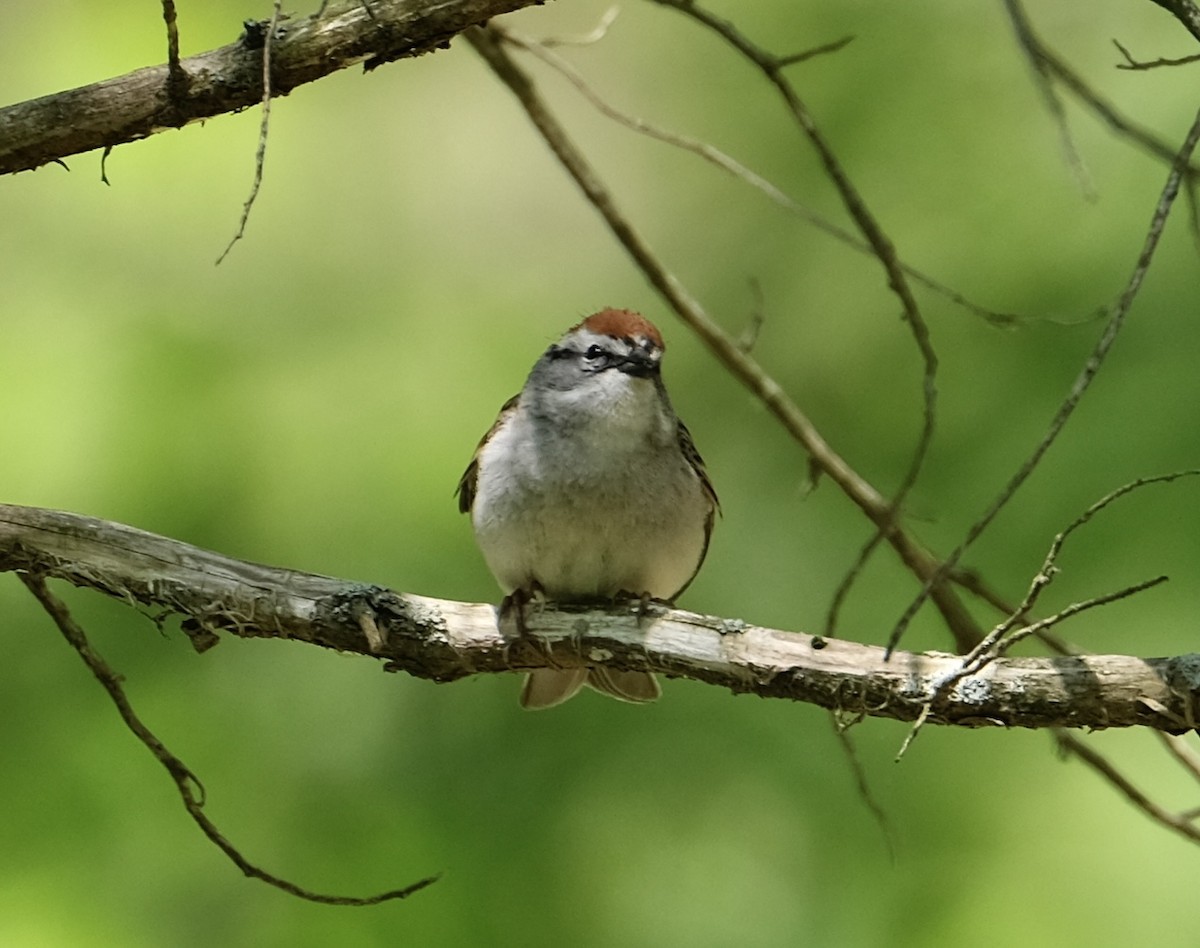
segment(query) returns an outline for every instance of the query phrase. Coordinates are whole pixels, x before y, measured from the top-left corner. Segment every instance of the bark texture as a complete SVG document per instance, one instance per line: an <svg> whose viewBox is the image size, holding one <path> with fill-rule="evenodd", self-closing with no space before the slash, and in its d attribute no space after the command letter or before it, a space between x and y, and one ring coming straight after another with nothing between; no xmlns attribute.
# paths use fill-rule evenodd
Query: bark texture
<svg viewBox="0 0 1200 948"><path fill-rule="evenodd" d="M0 174L28 170L71 155L141 139L156 132L253 106L263 99L263 53L266 24L249 24L236 43L181 60L182 72L172 73L167 64L152 66L118 77L0 109ZM320 18L286 19L271 44L271 96L283 96L298 86L360 62L368 69L397 59L414 56L448 45L453 36L494 16L535 4L535 0L348 0Z"/></svg>
<svg viewBox="0 0 1200 948"><path fill-rule="evenodd" d="M64 512L0 504L0 570L37 573L179 615L184 629L200 651L218 642L221 634L292 639L381 659L387 669L447 683L473 674L598 664L689 678L741 692L812 703L829 709L914 721L939 685L957 671L960 657L944 653L895 653L887 662L880 647L754 626L742 621L654 607L638 621L636 605L605 610L547 608L528 615L529 637L498 626L495 606L433 599L319 575L249 563L120 524ZM1171 731L1187 730L1200 718L1200 653L1166 658L1142 658L1120 655L998 659L978 673L958 680L933 702L927 723L967 726L1074 727L1096 728L1142 726Z"/></svg>

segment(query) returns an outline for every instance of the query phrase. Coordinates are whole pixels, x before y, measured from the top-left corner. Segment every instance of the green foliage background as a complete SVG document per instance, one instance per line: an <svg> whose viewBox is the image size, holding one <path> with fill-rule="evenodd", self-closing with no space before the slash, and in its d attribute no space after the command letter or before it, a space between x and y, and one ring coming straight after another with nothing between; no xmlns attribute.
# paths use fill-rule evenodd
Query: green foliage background
<svg viewBox="0 0 1200 948"><path fill-rule="evenodd" d="M211 816L253 861L311 888L364 895L441 872L441 882L407 902L356 911L305 904L242 876L189 823L166 776L124 729L103 694L14 577L0 577L0 943L8 945L930 945L1193 944L1198 852L1148 821L1040 733L927 731L897 767L904 727L870 720L852 733L895 838L895 859L861 801L825 713L672 681L658 706L638 710L588 695L550 714L523 714L507 676L440 686L381 673L377 663L286 643L229 641L199 658L180 635L94 595L63 591L147 720L206 782ZM833 589L870 530L829 483L807 496L805 456L664 309L570 185L511 100L462 41L449 50L363 75L349 70L276 102L263 189L243 242L216 268L249 188L259 119L256 109L116 149L100 184L98 153L0 181L0 499L119 520L241 557L456 599L498 598L450 493L479 436L545 345L580 316L608 304L640 308L665 328L671 392L706 458L725 505L709 560L683 605L784 628L819 630ZM721 4L750 33L783 53L854 34L847 50L792 69L798 87L904 258L988 307L1032 316L1011 331L994 328L936 296L921 295L941 359L939 432L925 475L908 505L914 529L938 550L949 550L1037 440L1101 330L1094 313L1122 289L1167 170L1071 105L1067 112L1095 197L1073 175L999 6L931 0L917 4ZM551 97L665 260L732 332L746 326L760 282L766 316L757 355L854 466L885 491L900 480L920 421L920 365L879 269L696 159L603 121L556 78L538 70ZM969 558L997 587L1019 597L1057 530L1108 489L1139 476L1197 465L1197 256L1180 213L1102 376L1045 464ZM840 220L837 199L763 81L709 36L666 9L629 3L603 43L566 53L616 105L724 148L811 206ZM1149 655L1197 650L1197 486L1187 483L1137 493L1070 542L1047 607L1169 572L1169 586L1078 620L1062 632L1087 649ZM163 60L163 29L156 3L7 2L0 12L0 101L17 102ZM1033 6L1037 26L1108 99L1174 144L1195 111L1194 71L1117 72L1113 35L1147 58L1192 53L1186 33L1149 2ZM885 551L855 589L840 634L880 642L915 589ZM1113 733L1092 739L1170 807L1196 805L1195 795L1149 735ZM179 3L185 54L233 41L244 18L269 16L268 2ZM525 11L509 21L538 36L589 31L605 8L590 0ZM950 647L934 618L923 614L906 645Z"/></svg>

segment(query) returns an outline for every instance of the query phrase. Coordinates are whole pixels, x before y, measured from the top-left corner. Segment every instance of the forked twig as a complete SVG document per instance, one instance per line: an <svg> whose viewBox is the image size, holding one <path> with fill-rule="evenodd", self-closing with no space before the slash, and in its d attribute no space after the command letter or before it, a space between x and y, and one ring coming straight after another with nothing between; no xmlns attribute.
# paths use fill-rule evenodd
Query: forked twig
<svg viewBox="0 0 1200 948"><path fill-rule="evenodd" d="M1039 54L1040 48L1020 0L1004 0L1004 4L1018 41L1031 65L1039 93L1059 133L1061 144L1068 163L1086 196L1093 200L1096 196L1094 186L1086 166L1075 144L1063 105L1055 90L1050 68L1045 57Z"/></svg>
<svg viewBox="0 0 1200 948"><path fill-rule="evenodd" d="M1035 636L1083 612L1121 600L1166 582L1168 577L1161 575L1123 588L1116 591L1072 603L1055 614L1015 630L1001 645L1005 649L1030 636ZM936 704L960 681L979 672L984 667L1000 657L1000 653L994 649L978 656L974 652L963 659L955 669L943 675L931 685L928 696L896 755L897 762L903 757L928 720ZM985 641L995 645L990 636Z"/></svg>
<svg viewBox="0 0 1200 948"><path fill-rule="evenodd" d="M1040 570L1035 575L1023 600L968 654L964 656L959 667L936 683L921 713L902 745L898 757L902 756L920 731L935 703L961 680L980 671L989 664L1002 656L1016 643L1030 636L1040 635L1069 618L1091 608L1116 601L1165 582L1165 575L1153 578L1115 592L1072 604L1054 615L1034 622L1024 622L1044 590L1058 573L1057 560L1068 537L1116 500L1138 489L1152 484L1169 483L1185 477L1200 475L1200 468L1140 478L1112 491L1093 504L1054 537Z"/></svg>
<svg viewBox="0 0 1200 948"><path fill-rule="evenodd" d="M1128 49L1118 41L1114 39L1113 44L1125 59L1125 63L1118 63L1116 68L1124 70L1137 71L1144 71L1158 68L1180 66L1200 62L1200 54L1195 54L1179 58L1160 58L1148 61L1142 61L1136 60Z"/></svg>
<svg viewBox="0 0 1200 948"><path fill-rule="evenodd" d="M1040 39L1026 19L1020 37L1023 49L1038 73L1059 82L1114 132L1135 144L1158 159L1173 166L1177 156L1175 149L1166 141L1122 115L1087 84L1082 77ZM1189 161L1185 165L1185 177L1193 181L1200 173L1200 169Z"/></svg>
<svg viewBox="0 0 1200 948"><path fill-rule="evenodd" d="M1188 164L1200 138L1200 111L1192 124L1159 196L1137 261L1100 337L1067 395L1052 419L1047 431L980 518L971 525L963 540L938 568L939 579L955 569L968 548L988 527L1029 477L1060 434L1103 364L1121 329L1151 264L1169 214L1179 191L1184 169ZM894 650L913 617L929 596L934 585L928 581L899 619L888 640L888 651Z"/></svg>
<svg viewBox="0 0 1200 948"><path fill-rule="evenodd" d="M473 28L463 34L500 78L512 90L540 134L652 286L658 291L672 310L689 326L722 364L753 393L807 451L815 466L835 483L880 529L888 527L887 538L904 563L922 582L936 572L938 561L906 532L894 524L890 502L858 474L832 448L779 384L706 313L673 273L669 271L620 210L599 177L543 101L526 74L511 59L493 28ZM963 642L963 651L973 646L982 636L973 618L949 583L939 580L931 595L953 634Z"/></svg>
<svg viewBox="0 0 1200 948"><path fill-rule="evenodd" d="M20 578L42 605L68 642L72 646L108 693L125 724L169 773L177 788L186 810L200 829L246 876L257 879L297 897L314 902L333 905L364 906L405 898L437 881L438 876L428 877L406 887L366 897L337 896L314 892L270 873L249 862L233 844L229 842L204 812L205 796L202 784L192 771L144 724L133 709L124 691L120 677L91 646L83 629L71 616L65 604L50 592L42 575L19 573Z"/></svg>
<svg viewBox="0 0 1200 948"><path fill-rule="evenodd" d="M1022 601L1003 622L996 626L982 642L963 659L963 675L974 674L990 661L1003 654L1016 642L1056 623L1045 620L1027 624L1014 633L1013 629L1034 609L1041 594L1058 573L1057 560L1068 537L1078 529L1089 522L1095 515L1123 496L1148 485L1173 482L1182 478L1200 475L1200 468L1140 478L1121 486L1098 500L1055 536L1040 569L1034 577Z"/></svg>
<svg viewBox="0 0 1200 948"><path fill-rule="evenodd" d="M491 27L509 43L530 53L561 75L600 113L630 130L691 153L742 181L765 196L771 201L811 226L860 253L872 254L873 250L867 242L801 204L776 185L710 143L661 127L618 108L602 97L573 65L552 50L552 46L565 45L566 41L537 40L495 22ZM1010 327L1029 318L1011 313L1003 313L983 307L918 269L900 261L900 267L909 278L961 308L999 327ZM781 58L780 64L800 62L817 54L837 51L851 41L849 37L799 54ZM590 33L586 41L591 42L598 37Z"/></svg>
<svg viewBox="0 0 1200 948"><path fill-rule="evenodd" d="M936 422L938 361L926 322L908 284L905 272L894 247L851 180L785 73L785 68L795 60L790 57L776 57L752 42L731 23L698 6L693 0L655 0L658 4L678 10L713 31L756 67L777 91L795 122L809 140L844 206L884 270L888 286L900 301L902 312L923 362L922 390L923 404L921 427L908 469L891 498L882 517L875 519L876 532L864 547L835 594L825 624L830 633L836 628L837 614L852 584L879 543L897 529L896 517L905 499L917 480L932 441ZM973 618L966 614L947 620L953 635L960 644L977 641L981 634Z"/></svg>

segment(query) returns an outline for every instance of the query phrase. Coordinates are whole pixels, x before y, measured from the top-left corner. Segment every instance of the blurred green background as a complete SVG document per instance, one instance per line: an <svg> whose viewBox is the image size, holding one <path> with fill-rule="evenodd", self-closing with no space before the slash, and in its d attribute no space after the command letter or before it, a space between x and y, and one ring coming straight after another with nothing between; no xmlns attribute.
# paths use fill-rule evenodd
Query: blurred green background
<svg viewBox="0 0 1200 948"><path fill-rule="evenodd" d="M1194 944L1198 851L1146 820L1078 763L1059 762L1045 733L927 730L899 766L892 761L906 728L871 720L852 733L894 835L895 859L864 806L824 712L670 681L658 706L634 709L589 694L549 714L521 712L515 677L480 678L445 687L382 673L378 663L281 642L228 640L200 658L182 637L93 594L62 590L147 721L207 784L210 814L252 861L313 889L363 895L443 872L442 881L406 902L355 910L306 904L240 875L188 820L165 774L123 727L103 693L14 577L0 575L0 943L7 945L931 945ZM259 119L256 109L116 149L100 184L98 153L0 181L0 500L109 517L233 555L442 597L490 601L499 597L450 494L476 442L544 346L579 317L608 304L641 309L665 329L671 394L706 458L725 507L708 561L683 606L784 628L819 631L832 592L870 529L830 483L807 495L804 455L660 304L467 45L319 82L275 103L264 185L243 242L216 268L250 186ZM799 89L904 258L986 306L1036 317L1006 332L926 292L921 296L941 360L939 434L908 511L916 533L947 551L1038 439L1101 329L1092 314L1122 289L1167 172L1072 105L1067 112L1095 197L1073 175L999 6L932 0L902 5L723 3L715 7L781 53L855 35L844 52L792 68ZM732 333L745 328L761 285L765 320L757 355L851 463L885 491L900 481L920 422L920 364L876 263L834 243L715 169L601 119L555 76L534 72L654 247ZM1180 213L1102 376L1038 473L968 559L1009 596L1019 597L1055 532L1106 491L1138 476L1200 465L1196 250ZM708 35L667 9L630 3L602 43L565 52L616 105L724 148L813 208L842 220L832 189L763 81ZM1060 630L1087 650L1159 655L1197 650L1197 483L1136 493L1071 541L1044 605L1057 606L1165 572L1174 582ZM8 0L0 10L0 102L14 102L161 62L165 41L156 3ZM1195 111L1193 72L1117 72L1113 36L1147 59L1193 52L1185 32L1149 2L1031 7L1037 26L1108 100L1175 143ZM915 590L887 551L873 561L844 612L841 635L881 642ZM1168 807L1195 806L1196 794L1146 733L1091 737ZM235 40L244 17L269 17L269 2L178 3L185 54ZM587 33L607 8L589 0L524 11L508 22L536 36ZM905 645L949 648L935 617L922 613Z"/></svg>

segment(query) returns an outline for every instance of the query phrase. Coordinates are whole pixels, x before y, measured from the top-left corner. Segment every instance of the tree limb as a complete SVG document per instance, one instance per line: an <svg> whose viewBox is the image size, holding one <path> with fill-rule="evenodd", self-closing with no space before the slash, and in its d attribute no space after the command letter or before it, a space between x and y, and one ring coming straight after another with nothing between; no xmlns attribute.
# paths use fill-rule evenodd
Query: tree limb
<svg viewBox="0 0 1200 948"><path fill-rule="evenodd" d="M1151 0L1157 5L1166 10L1176 17L1194 38L1200 41L1200 9L1193 0Z"/></svg>
<svg viewBox="0 0 1200 948"><path fill-rule="evenodd" d="M263 44L258 32L249 32L235 43L181 60L173 75L169 64L144 68L128 74L0 109L0 175L32 169L65 157L98 148L108 149L167 129L256 105L263 97ZM271 84L273 96L284 96L296 87L360 62L369 70L384 63L445 47L453 36L492 17L531 5L537 0L371 0L370 5L356 1L325 14L298 20L281 30L272 43Z"/></svg>
<svg viewBox="0 0 1200 948"><path fill-rule="evenodd" d="M200 780L140 719L125 694L120 678L91 646L82 627L72 618L65 605L47 590L42 574L21 573L20 577L50 616L68 641L108 693L126 726L166 769L176 786L186 810L203 833L248 877L255 878L296 897L321 904L356 906L365 906L405 898L437 881L437 876L430 876L402 888L363 897L328 894L302 887L249 861L235 845L230 842L205 812L206 793Z"/></svg>
<svg viewBox="0 0 1200 948"><path fill-rule="evenodd" d="M783 388L704 309L683 283L665 266L628 217L624 215L584 153L574 143L527 76L508 55L495 30L474 28L464 35L504 83L510 88L551 150L601 216L641 272L669 306L728 370L752 392L806 451L813 466L836 483L846 496L882 531L907 568L923 583L932 583L931 597L962 651L968 651L983 637L976 621L943 574L940 561L895 520L893 504L840 456Z"/></svg>
<svg viewBox="0 0 1200 948"><path fill-rule="evenodd" d="M741 621L652 607L639 623L636 604L608 609L550 608L526 617L532 636L521 637L498 628L494 606L433 599L318 575L244 562L120 524L79 515L36 508L0 505L0 569L55 577L123 600L183 616L183 628L201 651L216 642L219 633L291 639L382 659L386 669L446 683L475 674L523 670L536 667L604 664L694 679L742 693L807 702L826 708L910 721L920 714L939 682L958 668L962 657L941 653L897 653L887 662L880 647L753 626ZM1093 728L1143 726L1175 732L1200 718L1200 653L1168 658L1139 658L1116 655L999 659L935 698L926 723L966 726L1075 727Z"/></svg>

